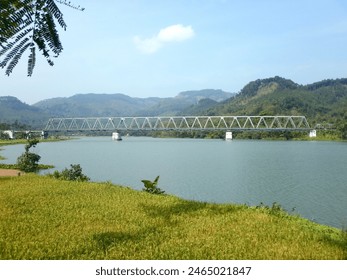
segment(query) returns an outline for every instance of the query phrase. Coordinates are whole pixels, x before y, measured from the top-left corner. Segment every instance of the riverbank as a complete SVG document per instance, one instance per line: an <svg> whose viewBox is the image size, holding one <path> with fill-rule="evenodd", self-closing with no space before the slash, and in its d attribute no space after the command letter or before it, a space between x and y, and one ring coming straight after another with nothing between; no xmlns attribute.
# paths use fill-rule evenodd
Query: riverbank
<svg viewBox="0 0 347 280"><path fill-rule="evenodd" d="M25 174L25 173L19 170L15 169L1 169L0 167L0 177L4 177L11 176L11 177L16 176L20 176Z"/></svg>
<svg viewBox="0 0 347 280"><path fill-rule="evenodd" d="M0 146L12 145L21 144L27 144L28 142L28 140L26 139L16 139L8 140L0 139ZM53 137L55 138L41 139L39 141L40 143L49 142L53 142L64 141L73 139L75 138L69 137Z"/></svg>
<svg viewBox="0 0 347 280"><path fill-rule="evenodd" d="M314 223L300 217L288 215L277 207L250 207L243 205L206 203L184 200L170 195L158 196L107 183L77 182L63 181L27 173L26 177L0 177L0 210L2 214L0 220L0 259L288 259L329 259L334 260L347 258L347 236L343 231Z"/></svg>

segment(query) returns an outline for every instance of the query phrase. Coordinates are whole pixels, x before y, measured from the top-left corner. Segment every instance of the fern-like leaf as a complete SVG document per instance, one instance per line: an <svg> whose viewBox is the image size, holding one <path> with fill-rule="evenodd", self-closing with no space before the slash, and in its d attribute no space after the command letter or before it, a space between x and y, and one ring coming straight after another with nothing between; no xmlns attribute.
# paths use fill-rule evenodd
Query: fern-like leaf
<svg viewBox="0 0 347 280"><path fill-rule="evenodd" d="M55 57L59 56L63 49L56 26L55 21L57 21L60 27L66 30L67 26L63 18L63 15L57 6L55 2L69 6L69 7L83 11L84 9L79 6L75 6L69 2L62 0L16 0L10 1L0 0L0 59L0 68L6 67L6 74L10 75L25 51L30 48L28 63L28 76L32 76L36 60L36 46L46 59L49 65L54 65L51 54Z"/></svg>
<svg viewBox="0 0 347 280"><path fill-rule="evenodd" d="M7 55L4 60L0 63L0 67L2 68L6 66L9 61L14 58L17 54L29 40L28 38L24 38L21 42L14 47Z"/></svg>
<svg viewBox="0 0 347 280"><path fill-rule="evenodd" d="M34 22L32 18L33 14L33 1L27 0L25 1L15 1L16 5L7 4L6 6L5 4L3 9L0 9L0 16L2 20L0 24L2 39L6 40L14 36L24 28L28 26Z"/></svg>
<svg viewBox="0 0 347 280"><path fill-rule="evenodd" d="M12 72L15 66L16 66L22 55L27 49L31 44L32 43L28 43L26 44L16 52L15 56L13 57L6 70L6 75L8 75L9 76Z"/></svg>
<svg viewBox="0 0 347 280"><path fill-rule="evenodd" d="M52 52L54 53L56 57L62 52L63 48L55 25L54 20L50 14L45 14L44 22L42 27L44 36L45 39Z"/></svg>
<svg viewBox="0 0 347 280"><path fill-rule="evenodd" d="M47 3L47 9L48 9L50 14L54 16L54 18L56 18L60 26L65 30L66 30L67 26L63 18L63 15L53 0L48 0Z"/></svg>
<svg viewBox="0 0 347 280"><path fill-rule="evenodd" d="M36 60L35 51L35 47L32 45L30 49L31 52L29 56L28 63L28 68L27 72L28 74L26 75L30 76L34 73L33 72L35 66Z"/></svg>
<svg viewBox="0 0 347 280"><path fill-rule="evenodd" d="M10 42L5 46L4 45L1 51L0 49L0 56L2 56L3 55L15 45L29 33L33 31L33 28L27 28L21 32L15 37L14 41Z"/></svg>

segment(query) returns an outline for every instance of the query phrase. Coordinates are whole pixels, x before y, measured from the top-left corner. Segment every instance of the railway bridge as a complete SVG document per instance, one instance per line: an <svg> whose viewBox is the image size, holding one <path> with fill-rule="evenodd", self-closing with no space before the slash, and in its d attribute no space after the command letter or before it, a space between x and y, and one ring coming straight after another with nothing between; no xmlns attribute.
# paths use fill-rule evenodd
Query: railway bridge
<svg viewBox="0 0 347 280"><path fill-rule="evenodd" d="M226 139L232 139L232 132L239 131L309 131L311 137L315 137L316 132L309 124L305 116L156 116L154 117L90 117L68 118L50 118L46 124L44 131L50 132L51 131L71 131L69 132L78 131L112 131L114 139L119 140L121 132L134 131L192 131L196 130L205 131L226 131Z"/></svg>

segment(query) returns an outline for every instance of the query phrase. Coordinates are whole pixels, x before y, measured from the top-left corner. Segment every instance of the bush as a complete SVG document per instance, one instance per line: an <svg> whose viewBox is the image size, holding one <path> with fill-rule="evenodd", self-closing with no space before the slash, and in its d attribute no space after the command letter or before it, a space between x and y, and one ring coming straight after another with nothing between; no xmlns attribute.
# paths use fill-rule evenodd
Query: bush
<svg viewBox="0 0 347 280"><path fill-rule="evenodd" d="M56 171L51 175L53 177L57 179L69 181L78 181L82 182L91 180L90 179L90 178L83 174L81 166L78 164L70 164L71 168L69 169L65 168L62 172Z"/></svg>
<svg viewBox="0 0 347 280"><path fill-rule="evenodd" d="M17 165L20 170L26 172L36 172L38 169L38 161L39 161L41 157L38 155L34 153L26 152L27 153L23 153L17 160Z"/></svg>
<svg viewBox="0 0 347 280"><path fill-rule="evenodd" d="M39 166L38 163L41 157L38 154L32 153L29 151L31 147L34 147L40 142L36 139L31 139L33 140L28 140L28 144L25 145L25 151L22 155L17 158L17 165L20 170L26 172L35 172L37 171Z"/></svg>
<svg viewBox="0 0 347 280"><path fill-rule="evenodd" d="M162 194L166 191L164 191L157 187L158 182L159 178L159 176L157 176L153 182L148 180L141 180L142 183L143 181L144 187L142 190L152 194Z"/></svg>

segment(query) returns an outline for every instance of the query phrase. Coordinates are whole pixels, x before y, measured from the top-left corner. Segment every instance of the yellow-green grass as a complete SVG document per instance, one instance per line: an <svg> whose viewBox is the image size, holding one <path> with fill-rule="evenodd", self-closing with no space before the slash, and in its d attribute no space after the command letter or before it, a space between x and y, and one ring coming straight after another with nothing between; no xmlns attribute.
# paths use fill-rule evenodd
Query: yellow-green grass
<svg viewBox="0 0 347 280"><path fill-rule="evenodd" d="M28 140L26 139L14 139L10 140L0 139L0 146L12 145L23 144L27 144L28 142ZM68 140L73 138L69 137L52 137L50 138L44 139L40 139L39 141L40 143L45 142L52 142L63 141Z"/></svg>
<svg viewBox="0 0 347 280"><path fill-rule="evenodd" d="M0 177L0 259L346 259L346 236L341 230L317 224L296 216L291 216L279 211L272 211L268 209L229 204L223 205L189 201L167 195L153 195L106 183L86 183L61 181L43 176L30 174L20 177Z"/></svg>
<svg viewBox="0 0 347 280"><path fill-rule="evenodd" d="M27 140L23 139L7 140L0 139L0 146L9 145L22 144L26 144L27 142Z"/></svg>

